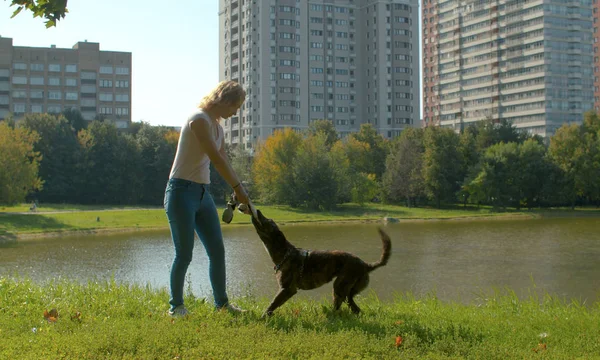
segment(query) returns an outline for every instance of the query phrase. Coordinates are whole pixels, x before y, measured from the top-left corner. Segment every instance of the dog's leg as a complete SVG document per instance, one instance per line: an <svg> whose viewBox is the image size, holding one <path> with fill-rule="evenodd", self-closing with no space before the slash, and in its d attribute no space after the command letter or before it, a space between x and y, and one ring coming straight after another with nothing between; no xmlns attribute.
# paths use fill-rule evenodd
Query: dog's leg
<svg viewBox="0 0 600 360"><path fill-rule="evenodd" d="M276 309L282 305L294 295L298 292L296 288L281 288L271 303L265 311L262 316L263 318L267 316L271 316Z"/></svg>
<svg viewBox="0 0 600 360"><path fill-rule="evenodd" d="M333 290L333 305L334 311L338 311L340 309L341 305L347 298L352 287L354 283L347 279L341 278L343 277L339 277L334 281Z"/></svg>
<svg viewBox="0 0 600 360"><path fill-rule="evenodd" d="M365 275L357 281L350 291L349 295L348 296L348 304L354 314L359 314L361 310L358 306L354 301L354 296L356 295L366 288L369 282L369 276Z"/></svg>

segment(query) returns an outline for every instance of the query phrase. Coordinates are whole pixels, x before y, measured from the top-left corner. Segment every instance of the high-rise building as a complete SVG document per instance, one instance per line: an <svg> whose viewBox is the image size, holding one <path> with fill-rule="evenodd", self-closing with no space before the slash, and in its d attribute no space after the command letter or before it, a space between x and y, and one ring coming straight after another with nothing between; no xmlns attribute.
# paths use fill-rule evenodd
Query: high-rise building
<svg viewBox="0 0 600 360"><path fill-rule="evenodd" d="M370 123L386 138L397 136L406 127L419 126L420 98L418 11L418 0L319 0L309 1L287 0L220 0L220 42L219 49L220 63L219 80L235 80L241 83L247 91L247 100L238 114L223 123L227 144L243 144L245 148L251 148L254 143L269 136L277 129L288 127L300 130L307 128L312 120L325 119L332 121L342 136L357 131L362 123Z"/></svg>
<svg viewBox="0 0 600 360"><path fill-rule="evenodd" d="M118 127L127 127L131 121L131 77L132 53L126 52L100 51L98 43L86 42L79 42L70 49L52 47L48 48L13 46L12 38L0 38L0 120L11 114L17 119L26 113L58 113L69 108L79 109L85 119L92 120L98 116L114 121Z"/></svg>
<svg viewBox="0 0 600 360"><path fill-rule="evenodd" d="M565 122L581 122L585 111L592 109L594 101L592 10L592 0L565 1L549 0L423 0L422 14L423 34L424 119L426 123L459 129L466 124L487 118L509 120L519 129L544 136L550 135Z"/></svg>
<svg viewBox="0 0 600 360"><path fill-rule="evenodd" d="M600 43L600 4L597 0L593 0L593 23L594 45L593 51L594 59L594 107L596 112L600 112L600 53L599 49Z"/></svg>

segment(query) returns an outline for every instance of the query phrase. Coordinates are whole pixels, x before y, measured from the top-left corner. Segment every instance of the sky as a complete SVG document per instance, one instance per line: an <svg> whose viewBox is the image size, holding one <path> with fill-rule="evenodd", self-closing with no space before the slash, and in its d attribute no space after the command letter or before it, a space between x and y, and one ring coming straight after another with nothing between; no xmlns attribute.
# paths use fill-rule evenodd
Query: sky
<svg viewBox="0 0 600 360"><path fill-rule="evenodd" d="M49 47L54 44L59 48L70 48L79 41L99 42L100 50L132 52L132 121L143 121L155 125L180 126L205 94L218 83L218 0L185 0L174 2L151 0L105 0L101 1L79 0L68 0L69 12L64 19L58 22L56 28L46 29L43 18L33 18L31 12L23 11L14 18L10 19L15 7L10 7L10 0L0 0L0 36L12 38L15 46Z"/></svg>
<svg viewBox="0 0 600 360"><path fill-rule="evenodd" d="M34 18L30 12L24 10L14 18L10 18L15 8L10 6L10 0L0 0L0 36L12 38L15 46L49 47L54 44L59 48L70 48L79 41L99 42L100 50L132 52L132 121L143 121L155 125L180 126L206 93L218 83L218 0L182 0L175 2L152 0L105 0L101 1L79 0L68 0L69 13L54 28L46 29L43 18Z"/></svg>

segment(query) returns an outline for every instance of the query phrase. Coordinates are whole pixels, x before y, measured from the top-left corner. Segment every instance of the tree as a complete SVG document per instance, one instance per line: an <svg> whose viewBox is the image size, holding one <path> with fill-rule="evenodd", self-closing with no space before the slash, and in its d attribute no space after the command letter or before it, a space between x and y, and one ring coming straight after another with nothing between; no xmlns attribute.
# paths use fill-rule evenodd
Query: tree
<svg viewBox="0 0 600 360"><path fill-rule="evenodd" d="M520 191L520 195L519 200L523 202L529 209L540 204L544 195L544 191L547 187L547 183L550 176L550 165L546 156L546 148L534 139L530 139L518 146L518 161L517 174L518 184ZM520 207L520 202L517 206Z"/></svg>
<svg viewBox="0 0 600 360"><path fill-rule="evenodd" d="M323 209L333 209L336 205L336 197L337 185L335 175L335 171L331 163L331 159L327 150L327 134L320 132L313 136L310 136L304 139L298 148L296 156L292 166L293 182L294 186L287 189L293 196L292 205L307 207L314 210Z"/></svg>
<svg viewBox="0 0 600 360"><path fill-rule="evenodd" d="M34 145L39 139L39 135L29 129L20 127L12 128L5 122L0 122L0 170L0 203L10 205L24 201L26 197L30 192L38 190L42 188L42 181L38 175L38 168L41 157L39 153L34 150Z"/></svg>
<svg viewBox="0 0 600 360"><path fill-rule="evenodd" d="M548 153L551 160L563 172L565 188L563 188L564 194L573 208L578 196L581 197L585 195L588 170L587 165L590 164L586 150L589 144L585 144L585 138L580 127L576 124L565 124L555 132L550 141Z"/></svg>
<svg viewBox="0 0 600 360"><path fill-rule="evenodd" d="M399 137L393 140L391 147L391 151L386 160L386 170L383 176L383 187L385 190L386 199L395 202L406 200L407 206L416 205L416 199L424 195L423 180L423 155L424 151L423 142L423 129L408 129L404 130Z"/></svg>
<svg viewBox="0 0 600 360"><path fill-rule="evenodd" d="M459 148L459 138L457 134L450 129L444 129L436 127L429 127L424 130L424 147L425 149L423 157L423 177L425 188L425 192L429 199L436 201L438 207L440 207L442 201L451 202L455 201L455 194L459 189L463 179L464 170L462 168L463 160Z"/></svg>
<svg viewBox="0 0 600 360"><path fill-rule="evenodd" d="M490 146L484 154L481 160L481 170L466 188L470 191L470 196L478 202L490 202L496 207L507 207L512 200L519 199L519 189L518 178L519 164L518 145L513 142L509 143L500 143Z"/></svg>
<svg viewBox="0 0 600 360"><path fill-rule="evenodd" d="M45 23L47 28L55 26L57 22L65 17L66 13L68 13L67 6L67 0L12 0L10 6L18 6L11 17L12 19L24 9L31 11L34 17L41 17L46 19Z"/></svg>
<svg viewBox="0 0 600 360"><path fill-rule="evenodd" d="M77 175L76 168L80 151L80 147L71 125L64 116L47 114L26 114L24 118L20 120L19 125L37 133L41 138L36 143L34 149L42 155L39 167L39 175L44 181L44 188L36 196L40 201L53 203L70 202L75 202L74 180Z"/></svg>
<svg viewBox="0 0 600 360"><path fill-rule="evenodd" d="M129 135L127 136L133 136L139 150L141 172L140 177L142 184L139 194L139 201L145 204L158 205L163 203L163 193L169 176L170 170L175 154L177 142L169 142L168 137L169 131L167 128L159 126L152 126L147 123L142 123L135 136Z"/></svg>
<svg viewBox="0 0 600 360"><path fill-rule="evenodd" d="M385 163L388 151L385 140L376 130L371 124L362 124L358 132L350 134L350 138L369 145L369 151L364 154L369 158L364 165L366 167L357 169L360 172L368 174L375 174L376 179L380 180L385 170Z"/></svg>
<svg viewBox="0 0 600 360"><path fill-rule="evenodd" d="M296 159L297 153L302 141L301 136L289 128L282 130L278 130L263 143L258 145L252 169L252 175L254 187L258 194L260 200L266 203L289 204L296 207L298 204L292 192L295 186L294 182L293 165Z"/></svg>
<svg viewBox="0 0 600 360"><path fill-rule="evenodd" d="M326 120L317 120L310 123L307 133L308 133L308 136L314 136L321 132L325 134L326 138L325 144L328 150L335 144L339 137L336 129L332 121Z"/></svg>
<svg viewBox="0 0 600 360"><path fill-rule="evenodd" d="M62 113L63 115L68 121L76 133L83 129L87 128L87 120L84 119L83 116L79 110L75 108L66 108Z"/></svg>
<svg viewBox="0 0 600 360"><path fill-rule="evenodd" d="M87 129L80 131L78 135L82 150L82 158L80 165L77 187L79 191L79 202L91 204L136 204L139 200L140 190L142 186L142 173L140 152L133 137L127 134L120 135L113 123L93 121L89 125Z"/></svg>

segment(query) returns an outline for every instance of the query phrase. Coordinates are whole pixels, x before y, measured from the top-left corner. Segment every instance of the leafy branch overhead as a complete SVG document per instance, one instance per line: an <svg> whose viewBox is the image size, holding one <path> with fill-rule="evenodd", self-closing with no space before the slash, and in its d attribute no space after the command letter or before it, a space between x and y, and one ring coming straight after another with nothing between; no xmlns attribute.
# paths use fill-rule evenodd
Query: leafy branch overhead
<svg viewBox="0 0 600 360"><path fill-rule="evenodd" d="M67 0L11 0L11 6L15 6L17 7L10 18L13 18L19 14L24 9L32 12L34 17L41 17L45 19L46 28L56 26L57 21L63 19L68 11L67 8Z"/></svg>

